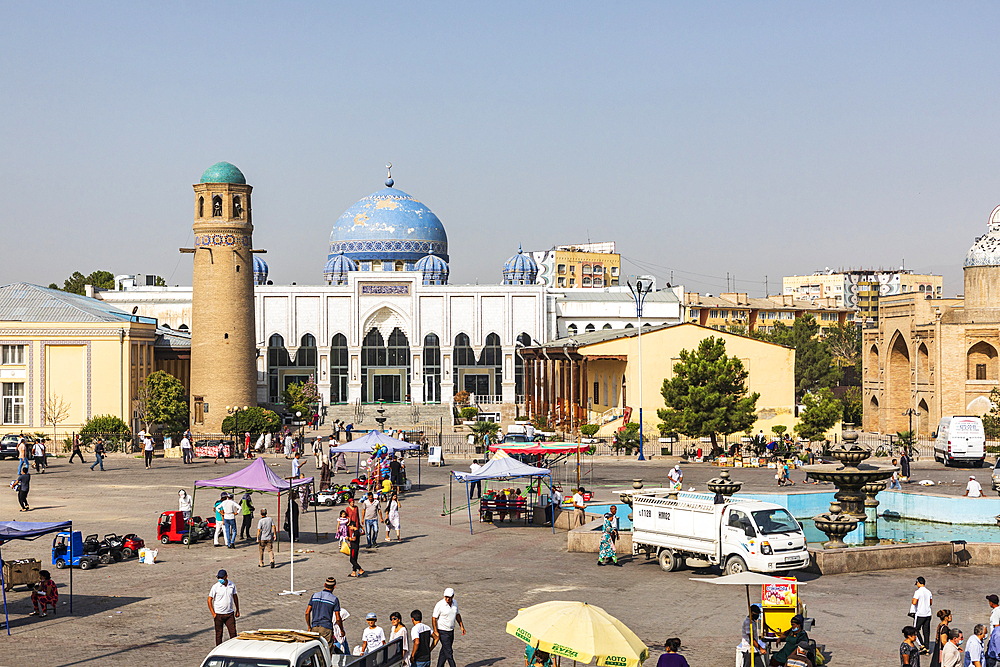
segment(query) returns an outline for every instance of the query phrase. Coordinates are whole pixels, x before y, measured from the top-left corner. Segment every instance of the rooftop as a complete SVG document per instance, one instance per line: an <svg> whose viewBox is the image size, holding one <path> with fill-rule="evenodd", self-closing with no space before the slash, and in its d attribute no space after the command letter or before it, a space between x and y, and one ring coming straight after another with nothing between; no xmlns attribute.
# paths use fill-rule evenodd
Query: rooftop
<svg viewBox="0 0 1000 667"><path fill-rule="evenodd" d="M41 322L93 322L97 323L136 322L155 324L156 320L152 318L133 316L102 301L84 296L27 283L19 282L0 286L0 321Z"/></svg>

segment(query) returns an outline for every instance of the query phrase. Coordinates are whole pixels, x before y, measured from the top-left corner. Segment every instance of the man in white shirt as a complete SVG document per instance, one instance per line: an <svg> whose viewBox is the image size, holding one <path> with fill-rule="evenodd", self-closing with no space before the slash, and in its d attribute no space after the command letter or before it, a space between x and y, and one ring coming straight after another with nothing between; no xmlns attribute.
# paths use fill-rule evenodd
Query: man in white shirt
<svg viewBox="0 0 1000 667"><path fill-rule="evenodd" d="M571 523L570 529L583 525L585 521L585 507L583 494L584 490L581 486L574 494L572 498L573 504L573 520Z"/></svg>
<svg viewBox="0 0 1000 667"><path fill-rule="evenodd" d="M235 585L228 580L227 571L223 569L217 573L218 581L212 586L207 600L209 609L214 621L216 640L216 646L222 643L223 627L227 628L230 640L236 636L236 628L235 619L239 617L239 603Z"/></svg>
<svg viewBox="0 0 1000 667"><path fill-rule="evenodd" d="M373 494L369 492L366 499L362 505L363 518L366 534L366 548L377 548L378 527L382 520L382 514L379 502L375 500Z"/></svg>
<svg viewBox="0 0 1000 667"><path fill-rule="evenodd" d="M987 627L983 624L976 624L974 627L974 635L970 637L966 643L964 662L965 667L986 667L985 663L983 641L987 634Z"/></svg>
<svg viewBox="0 0 1000 667"><path fill-rule="evenodd" d="M32 449L35 471L37 472L44 473L45 463L45 451L43 443L40 441L36 441Z"/></svg>
<svg viewBox="0 0 1000 667"><path fill-rule="evenodd" d="M444 592L444 597L435 606L432 617L433 638L441 643L437 667L442 667L447 663L452 667L456 667L453 651L454 633L456 621L461 629L463 635L467 634L457 604L454 600L455 593L454 589L449 587Z"/></svg>
<svg viewBox="0 0 1000 667"><path fill-rule="evenodd" d="M222 512L227 543L228 548L235 549L236 531L236 516L240 513L241 509L239 504L235 502L231 496L227 494L227 498L221 503L220 508Z"/></svg>
<svg viewBox="0 0 1000 667"><path fill-rule="evenodd" d="M470 498L477 498L481 497L481 480L477 480L471 483ZM479 460L474 460L470 467L470 472L474 475L478 473L482 468L478 461Z"/></svg>
<svg viewBox="0 0 1000 667"><path fill-rule="evenodd" d="M382 647L386 644L386 638L383 629L376 625L377 615L373 612L367 614L366 619L368 626L364 631L362 635L362 655Z"/></svg>
<svg viewBox="0 0 1000 667"><path fill-rule="evenodd" d="M914 615L914 626L917 631L919 636L922 629L921 645L926 648L930 646L929 640L930 626L932 613L931 609L932 605L932 593L926 588L924 576L916 577L916 589L912 597L912 604Z"/></svg>
<svg viewBox="0 0 1000 667"><path fill-rule="evenodd" d="M186 433L182 438L181 442L182 456L182 462L185 464L190 464L193 460L191 446L191 442Z"/></svg>
<svg viewBox="0 0 1000 667"><path fill-rule="evenodd" d="M990 631L1000 625L1000 598L995 594L986 595L986 598L991 609L989 628Z"/></svg>
<svg viewBox="0 0 1000 667"><path fill-rule="evenodd" d="M143 438L144 452L145 467L147 470L151 468L155 443L152 437L146 434Z"/></svg>
<svg viewBox="0 0 1000 667"><path fill-rule="evenodd" d="M983 497L982 488L974 476L970 476L966 491L964 495L971 498L979 498Z"/></svg>
<svg viewBox="0 0 1000 667"><path fill-rule="evenodd" d="M668 478L671 483L671 488L675 490L680 490L683 482L683 473L678 463L668 472Z"/></svg>

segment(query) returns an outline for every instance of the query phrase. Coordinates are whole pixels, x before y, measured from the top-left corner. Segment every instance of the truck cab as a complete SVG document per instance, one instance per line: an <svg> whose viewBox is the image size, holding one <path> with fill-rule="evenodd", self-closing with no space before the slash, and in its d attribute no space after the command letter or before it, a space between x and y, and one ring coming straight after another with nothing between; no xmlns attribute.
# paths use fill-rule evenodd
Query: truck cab
<svg viewBox="0 0 1000 667"><path fill-rule="evenodd" d="M83 539L80 531L63 531L56 534L53 540L52 553L52 564L58 569L63 569L69 567L78 567L85 570L97 567L100 558L96 555L84 553Z"/></svg>
<svg viewBox="0 0 1000 667"><path fill-rule="evenodd" d="M752 502L746 506L726 505L723 516L722 541L723 553L730 555L725 560L727 573L737 573L747 569L767 573L803 567L809 562L804 535L799 524L786 509L766 503Z"/></svg>
<svg viewBox="0 0 1000 667"><path fill-rule="evenodd" d="M361 656L332 653L326 641L316 633L294 630L262 630L244 632L214 648L202 662L200 667L390 667L403 661L403 639L398 638L381 647Z"/></svg>

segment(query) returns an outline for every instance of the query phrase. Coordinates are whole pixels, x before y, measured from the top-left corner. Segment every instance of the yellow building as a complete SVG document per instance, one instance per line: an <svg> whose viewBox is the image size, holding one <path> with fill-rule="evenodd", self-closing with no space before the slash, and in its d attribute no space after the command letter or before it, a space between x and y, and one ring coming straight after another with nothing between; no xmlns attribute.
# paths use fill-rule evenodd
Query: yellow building
<svg viewBox="0 0 1000 667"><path fill-rule="evenodd" d="M601 434L609 435L623 424L622 419L638 422L639 342L635 329L598 331L556 340L544 345L524 348L526 387L526 408L529 416L547 414L549 423L572 433L583 423L603 424ZM657 409L664 407L660 391L664 380L672 377L682 349L694 350L705 337L714 336L725 341L727 354L739 358L749 373L747 390L761 394L757 404L758 421L752 429L770 434L771 426L782 424L790 431L796 422L794 392L794 349L689 323L676 325L644 326L642 336L642 383L643 429L646 434L655 432L658 424Z"/></svg>
<svg viewBox="0 0 1000 667"><path fill-rule="evenodd" d="M94 415L113 415L134 426L134 401L139 385L155 370L167 370L187 386L190 344L188 334L158 328L155 319L132 316L95 299L25 283L12 283L0 288L0 433L43 432L51 434L53 426L45 414L64 413L56 429L59 438L78 430Z"/></svg>
<svg viewBox="0 0 1000 667"><path fill-rule="evenodd" d="M549 250L528 252L538 266L537 283L558 288L581 288L586 289L619 286L621 271L621 255L615 252L615 242L596 242L580 244L556 246Z"/></svg>
<svg viewBox="0 0 1000 667"><path fill-rule="evenodd" d="M745 293L723 293L716 297L688 291L685 295L686 321L719 330L752 332L758 330L771 333L777 323L792 327L794 319L812 314L820 326L820 335L826 334L831 327L844 323L852 316L853 310L838 304L834 298L818 298L811 301L798 299L788 295L779 295L762 298L751 298Z"/></svg>
<svg viewBox="0 0 1000 667"><path fill-rule="evenodd" d="M918 274L903 269L895 270L851 269L844 271L827 271L801 276L785 276L782 281L783 295L802 300L835 299L838 305L852 309L856 314L857 322L877 323L879 298L915 293L922 297L929 296L941 298L943 290L943 277L938 275Z"/></svg>

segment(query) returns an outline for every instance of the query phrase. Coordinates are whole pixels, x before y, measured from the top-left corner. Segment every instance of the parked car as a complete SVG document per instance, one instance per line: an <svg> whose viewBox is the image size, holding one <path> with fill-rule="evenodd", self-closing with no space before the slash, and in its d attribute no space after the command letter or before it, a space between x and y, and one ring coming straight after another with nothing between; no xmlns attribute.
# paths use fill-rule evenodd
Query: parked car
<svg viewBox="0 0 1000 667"><path fill-rule="evenodd" d="M56 534L53 540L52 553L52 563L58 569L63 569L71 566L86 570L94 568L99 564L99 556L85 553L81 531L63 531Z"/></svg>
<svg viewBox="0 0 1000 667"><path fill-rule="evenodd" d="M11 458L17 458L17 447L19 436L11 434L7 434L0 438L0 459Z"/></svg>

